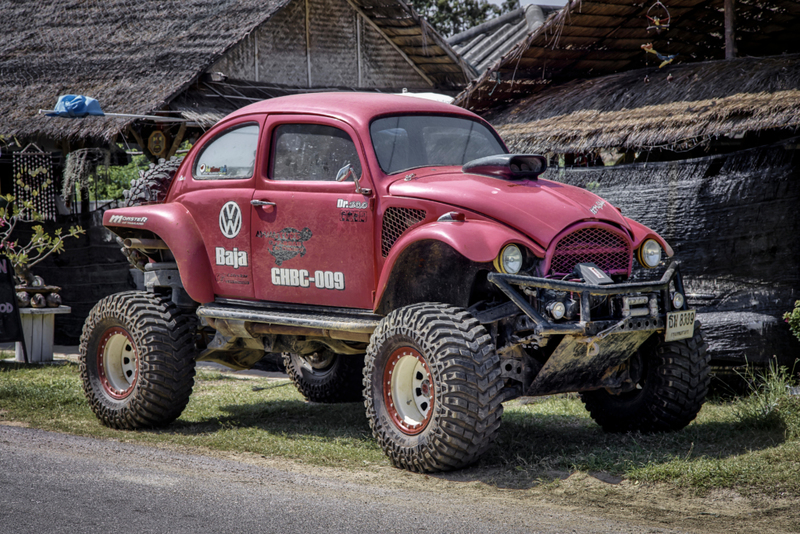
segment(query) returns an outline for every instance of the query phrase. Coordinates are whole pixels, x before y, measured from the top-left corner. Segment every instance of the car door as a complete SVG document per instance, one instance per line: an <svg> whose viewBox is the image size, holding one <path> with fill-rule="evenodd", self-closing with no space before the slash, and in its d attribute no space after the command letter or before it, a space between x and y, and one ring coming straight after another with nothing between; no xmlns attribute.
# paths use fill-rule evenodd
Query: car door
<svg viewBox="0 0 800 534"><path fill-rule="evenodd" d="M282 115L269 118L265 126L268 158L253 197L251 237L256 297L260 300L342 307L372 309L375 285L374 244L374 201L368 194L357 193L352 176L341 182L336 181L337 173L349 163L363 187L369 187L370 178L365 167L362 148L355 131L339 121L320 117Z"/></svg>
<svg viewBox="0 0 800 534"><path fill-rule="evenodd" d="M254 295L250 246L250 232L251 201L256 180L256 165L258 142L262 118L246 117L225 126L216 134L205 140L190 165L190 180L183 187L179 202L190 212L204 239L205 246L214 275L213 286L214 294L219 297L253 299Z"/></svg>

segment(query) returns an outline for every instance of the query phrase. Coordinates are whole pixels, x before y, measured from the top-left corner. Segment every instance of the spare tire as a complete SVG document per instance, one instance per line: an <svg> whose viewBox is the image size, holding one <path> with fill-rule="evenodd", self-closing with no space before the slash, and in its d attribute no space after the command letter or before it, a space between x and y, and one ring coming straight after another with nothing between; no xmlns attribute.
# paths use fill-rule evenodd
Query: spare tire
<svg viewBox="0 0 800 534"><path fill-rule="evenodd" d="M130 188L123 192L124 198L123 207L128 207L137 206L142 204L163 202L165 198L171 182L181 163L183 158L173 157L167 161L161 159L158 164L150 164L149 168L139 172L139 179L135 179L131 181Z"/></svg>

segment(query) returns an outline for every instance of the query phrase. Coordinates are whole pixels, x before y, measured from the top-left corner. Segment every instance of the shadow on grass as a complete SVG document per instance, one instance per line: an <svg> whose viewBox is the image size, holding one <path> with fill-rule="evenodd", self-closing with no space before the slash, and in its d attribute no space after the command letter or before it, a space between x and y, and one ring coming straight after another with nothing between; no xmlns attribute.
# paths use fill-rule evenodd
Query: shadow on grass
<svg viewBox="0 0 800 534"><path fill-rule="evenodd" d="M198 435L217 432L221 429L240 428L257 428L273 434L289 437L362 438L371 434L362 403L319 404L296 400L272 400L248 404L236 404L224 406L219 409L229 415L202 419L194 422L179 420L167 429L172 432L187 435Z"/></svg>
<svg viewBox="0 0 800 534"><path fill-rule="evenodd" d="M464 470L434 475L444 479L458 481L477 481L500 488L522 489L563 479L577 471L592 473L596 478L613 483L635 469L666 464L675 460L722 459L777 446L785 441L785 428L780 425L767 429L749 429L736 422L696 422L678 432L654 434L630 433L611 434L605 432L587 417L574 415L529 414L506 411L496 442L475 465ZM361 403L333 404L317 404L296 400L274 400L241 405L233 404L220 408L226 415L208 418L193 422L180 420L163 431L188 436L210 435L224 429L254 428L288 439L319 438L372 441L371 432Z"/></svg>

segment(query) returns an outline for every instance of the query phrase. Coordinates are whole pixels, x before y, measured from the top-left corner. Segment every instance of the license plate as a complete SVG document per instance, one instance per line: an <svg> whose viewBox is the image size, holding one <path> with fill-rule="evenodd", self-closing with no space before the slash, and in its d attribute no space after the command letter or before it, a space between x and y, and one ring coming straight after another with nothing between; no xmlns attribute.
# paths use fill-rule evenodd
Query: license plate
<svg viewBox="0 0 800 534"><path fill-rule="evenodd" d="M674 341L693 337L694 330L695 316L696 311L692 309L667 313L667 324L665 336L665 342Z"/></svg>

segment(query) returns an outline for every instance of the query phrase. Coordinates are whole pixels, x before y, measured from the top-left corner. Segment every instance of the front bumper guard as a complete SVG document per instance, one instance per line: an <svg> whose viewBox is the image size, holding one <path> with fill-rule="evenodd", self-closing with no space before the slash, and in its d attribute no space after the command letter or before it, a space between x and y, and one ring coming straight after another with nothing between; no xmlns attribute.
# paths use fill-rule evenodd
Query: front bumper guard
<svg viewBox="0 0 800 534"><path fill-rule="evenodd" d="M543 338L554 335L564 336L542 367L530 381L524 380L525 395L541 395L608 388L614 390L633 387L638 379L631 376L625 363L654 332L665 329L666 309L658 310L656 315L629 317L623 319L592 321L590 301L592 295L617 295L626 296L647 293L661 293L664 309L671 301L669 293L671 283L679 293L684 291L678 262L672 261L659 281L596 285L506 274L490 273L487 278L505 293L511 302L478 314L478 319L496 320L517 315L520 310L533 322L534 337ZM553 323L537 312L515 286L521 288L535 288L569 292L580 294L580 322ZM521 358L515 343L498 350L502 357Z"/></svg>
<svg viewBox="0 0 800 534"><path fill-rule="evenodd" d="M621 320L605 321L592 321L590 304L592 295L605 296L660 292L665 306L670 302L670 285L674 283L676 292L685 293L679 268L679 262L672 260L660 280L655 281L597 285L526 276L495 273L489 273L488 280L499 288L512 302L480 314L486 318L493 318L492 312L500 318L508 312L516 313L515 307L522 311L535 325L533 331L537 336L562 335L595 336L610 329L619 330L644 328L651 330L663 329L666 310L660 310L657 318L630 317ZM514 286L522 288L533 288L569 292L580 295L580 322L553 323L536 310ZM685 302L683 309L688 309Z"/></svg>

